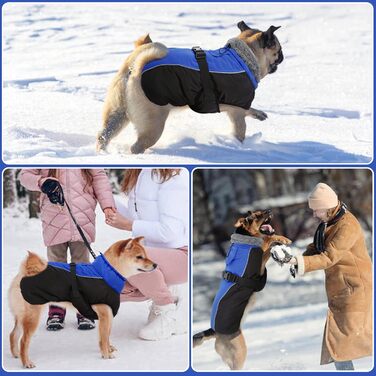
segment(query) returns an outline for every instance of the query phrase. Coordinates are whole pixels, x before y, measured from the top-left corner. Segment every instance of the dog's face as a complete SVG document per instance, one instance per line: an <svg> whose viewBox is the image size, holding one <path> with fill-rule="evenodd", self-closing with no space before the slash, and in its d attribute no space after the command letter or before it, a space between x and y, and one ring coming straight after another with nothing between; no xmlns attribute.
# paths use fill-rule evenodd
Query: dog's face
<svg viewBox="0 0 376 376"><path fill-rule="evenodd" d="M259 210L248 213L247 217L238 218L240 219L235 223L235 227L239 228L240 227L247 231L251 236L258 237L265 237L274 235L275 232L273 228L270 223L272 218L272 209L266 210Z"/></svg>
<svg viewBox="0 0 376 376"><path fill-rule="evenodd" d="M148 258L144 248L140 242L144 237L139 237L137 238L118 241L114 244L106 251L105 256L114 268L122 275L127 278L137 274L154 270L158 265Z"/></svg>
<svg viewBox="0 0 376 376"><path fill-rule="evenodd" d="M238 38L246 43L250 47L257 57L261 71L261 78L268 74L274 73L277 69L279 64L281 64L284 58L279 40L273 33L281 27L270 26L268 30L264 32L251 28L242 21L237 25L241 32Z"/></svg>

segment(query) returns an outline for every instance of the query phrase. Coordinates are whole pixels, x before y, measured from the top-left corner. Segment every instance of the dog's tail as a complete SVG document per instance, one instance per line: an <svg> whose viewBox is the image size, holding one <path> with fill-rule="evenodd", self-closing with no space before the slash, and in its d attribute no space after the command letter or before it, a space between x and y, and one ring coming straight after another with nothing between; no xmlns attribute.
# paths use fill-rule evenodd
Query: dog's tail
<svg viewBox="0 0 376 376"><path fill-rule="evenodd" d="M126 87L130 77L140 81L143 67L149 62L153 60L162 58L167 54L168 50L163 44L157 43L153 43L149 36L149 34L138 39L135 43L135 49L124 62L110 84L106 97L104 105L103 118L103 127L97 137L97 151L105 151L108 144L130 121L126 101ZM142 90L140 86L137 90Z"/></svg>
<svg viewBox="0 0 376 376"><path fill-rule="evenodd" d="M28 277L36 275L40 273L46 269L48 264L47 261L35 253L28 251L28 255L27 257L21 265L20 272L21 275Z"/></svg>
<svg viewBox="0 0 376 376"><path fill-rule="evenodd" d="M134 43L135 48L139 47L140 46L145 44L152 43L152 41L150 37L149 33L147 34L142 36L137 39Z"/></svg>
<svg viewBox="0 0 376 376"><path fill-rule="evenodd" d="M194 348L201 345L204 342L208 340L212 339L216 337L216 334L214 330L212 329L207 329L207 330L199 332L193 336L193 348Z"/></svg>

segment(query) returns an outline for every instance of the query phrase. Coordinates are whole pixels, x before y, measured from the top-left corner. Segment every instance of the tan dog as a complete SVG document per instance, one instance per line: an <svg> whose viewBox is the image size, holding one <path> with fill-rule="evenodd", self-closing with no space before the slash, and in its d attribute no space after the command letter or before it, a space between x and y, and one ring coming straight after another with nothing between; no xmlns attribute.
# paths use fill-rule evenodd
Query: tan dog
<svg viewBox="0 0 376 376"><path fill-rule="evenodd" d="M111 140L120 133L123 128L130 122L134 124L137 134L137 142L131 146L131 153L142 153L156 143L162 134L166 120L173 106L170 101L165 105L159 105L149 99L143 90L142 81L143 68L148 63L165 57L170 52L162 43L153 43L148 34L135 42L135 49L127 58L113 80L108 90L105 102L103 116L103 128L97 136L97 152L105 151ZM244 56L251 55L257 81L276 71L283 58L281 46L274 33L279 27L272 26L265 32L251 28L242 21L237 24L241 31L240 35L232 39L232 43L241 45L238 50L244 50ZM262 121L268 117L263 111L252 108L248 103L246 108L228 104L218 93L218 85L215 85L215 93L218 109L214 111L196 111L201 113L212 112L226 112L231 122L234 136L241 142L245 139L246 129L245 117L249 116ZM239 85L233 84L229 91L236 93L239 89ZM192 99L191 103L182 103L178 106L188 105L193 109ZM152 90L156 90L160 85L154 82ZM165 86L171 80L167 79L163 81ZM197 93L196 97L202 95L202 90ZM249 104L253 101L254 90ZM238 95L243 98L243 92ZM182 86L180 82L176 87ZM215 76L211 75L211 80Z"/></svg>
<svg viewBox="0 0 376 376"><path fill-rule="evenodd" d="M225 363L233 370L239 370L243 368L247 353L247 348L245 339L241 329L241 325L254 302L254 293L261 290L256 288L250 288L247 293L246 287L235 282L232 287L227 284L225 287L226 292L217 301L218 292L215 301L224 302L220 309L225 313L218 318L219 309L217 305L215 320L216 330L210 329L200 332L193 336L193 347L197 347L207 340L215 338L215 349ZM236 229L232 239L236 238L245 244L253 238L262 251L261 257L255 257L252 259L251 253L247 254L243 248L240 252L247 258L242 268L250 276L241 278L243 279L254 280L257 273L261 281L264 275L262 290L266 282L265 266L271 255L270 248L276 244L290 244L291 240L283 236L275 234L273 228L270 223L272 218L272 214L271 210L249 212L249 216L239 218L235 225ZM217 323L217 320L222 320L222 322ZM238 253L236 258L241 256ZM253 268L253 272L248 271Z"/></svg>
<svg viewBox="0 0 376 376"><path fill-rule="evenodd" d="M48 262L35 253L30 252L26 259L21 265L19 272L12 282L8 293L10 309L15 319L15 324L10 336L10 347L12 355L16 358L20 357L24 367L29 368L35 367L34 363L29 359L29 347L31 338L38 326L43 305L39 305L29 304L24 298L21 291L22 280L26 277L31 277L39 275L46 270ZM144 248L140 243L141 237L119 241L112 245L104 254L107 261L113 268L125 278L132 276L141 272L146 272L154 270L156 266L152 261L148 259ZM109 306L105 304L94 304L90 307L96 312L99 322L98 328L99 332L99 346L103 359L109 359L114 357L113 353L116 349L110 343L110 334L113 316L113 312ZM72 306L70 302L64 302L63 305Z"/></svg>

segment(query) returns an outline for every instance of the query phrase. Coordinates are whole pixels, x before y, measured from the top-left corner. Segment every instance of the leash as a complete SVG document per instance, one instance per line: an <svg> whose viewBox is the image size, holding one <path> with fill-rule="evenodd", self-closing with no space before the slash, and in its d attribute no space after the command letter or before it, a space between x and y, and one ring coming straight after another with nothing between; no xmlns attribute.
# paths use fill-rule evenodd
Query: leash
<svg viewBox="0 0 376 376"><path fill-rule="evenodd" d="M80 235L85 245L94 259L96 259L96 255L92 249L81 227L77 222L67 202L64 197L64 193L63 192L62 196L65 204L72 219L75 224Z"/></svg>
<svg viewBox="0 0 376 376"><path fill-rule="evenodd" d="M46 194L51 202L51 203L56 204L63 206L65 204L72 219L85 245L94 259L96 259L96 255L92 249L81 227L78 223L73 215L72 211L65 198L63 189L59 181L50 179L43 184L41 188L42 192Z"/></svg>

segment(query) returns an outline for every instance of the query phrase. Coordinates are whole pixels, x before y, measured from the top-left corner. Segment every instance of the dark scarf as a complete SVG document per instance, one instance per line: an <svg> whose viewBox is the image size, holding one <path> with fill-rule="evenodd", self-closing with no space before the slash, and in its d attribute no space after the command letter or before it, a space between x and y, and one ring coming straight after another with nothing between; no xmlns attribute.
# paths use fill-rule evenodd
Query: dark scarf
<svg viewBox="0 0 376 376"><path fill-rule="evenodd" d="M341 203L340 209L339 210L332 219L331 219L327 222L321 222L318 227L315 233L314 238L314 243L316 250L320 252L321 253L325 251L325 230L330 226L338 222L341 218L346 212L347 211L347 207L345 203Z"/></svg>

